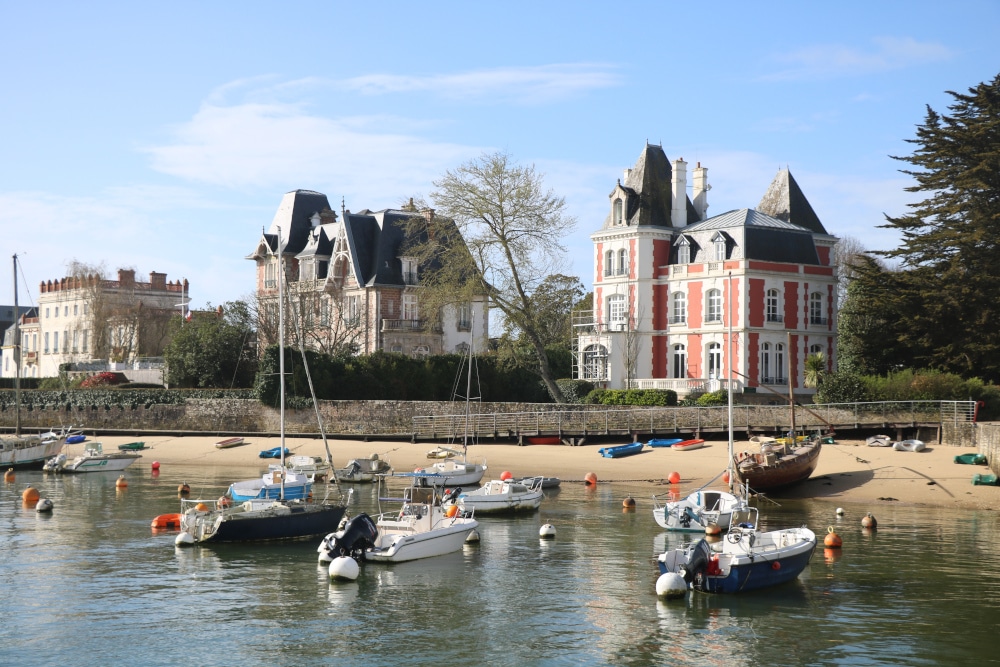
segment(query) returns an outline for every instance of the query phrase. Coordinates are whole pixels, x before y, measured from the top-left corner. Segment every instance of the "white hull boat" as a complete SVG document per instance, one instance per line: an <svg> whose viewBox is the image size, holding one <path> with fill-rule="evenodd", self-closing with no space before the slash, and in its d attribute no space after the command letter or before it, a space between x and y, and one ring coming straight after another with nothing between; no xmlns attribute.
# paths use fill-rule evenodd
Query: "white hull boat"
<svg viewBox="0 0 1000 667"><path fill-rule="evenodd" d="M489 514L537 511L544 496L542 488L543 477L532 477L525 482L512 480L491 480L478 489L468 492L463 492L453 501L463 513L473 511L477 514Z"/></svg>
<svg viewBox="0 0 1000 667"><path fill-rule="evenodd" d="M104 453L100 442L87 443L83 454L75 457L70 461L64 452L47 461L43 466L43 470L53 472L77 473L119 471L124 470L135 462L142 455L134 452L121 451L112 453Z"/></svg>
<svg viewBox="0 0 1000 667"><path fill-rule="evenodd" d="M43 436L32 435L17 437L5 437L0 440L0 468L42 468L50 459L59 455L64 446L64 439L59 437L48 438Z"/></svg>
<svg viewBox="0 0 1000 667"><path fill-rule="evenodd" d="M654 506L653 515L656 523L668 531L689 532L704 532L713 525L722 530L729 526L733 512L745 508L746 504L745 499L728 492L713 490L699 490L678 501L669 501L662 505L659 504L657 495L653 497Z"/></svg>
<svg viewBox="0 0 1000 667"><path fill-rule="evenodd" d="M391 464L386 460L382 460L377 453L366 459L352 459L344 468L336 469L334 473L337 481L348 483L372 483L380 476L390 475L392 471Z"/></svg>
<svg viewBox="0 0 1000 667"><path fill-rule="evenodd" d="M326 536L318 548L320 563L326 563L343 556L351 557L360 562L403 562L439 556L461 550L470 534L479 526L474 517L461 515L454 506L445 507L436 487L417 486L418 478L413 486L406 490L402 509L398 512L384 513L374 519L363 513L354 517L339 530Z"/></svg>
<svg viewBox="0 0 1000 667"><path fill-rule="evenodd" d="M893 449L897 451L918 452L922 451L927 447L923 441L913 439L901 441L896 442L892 445Z"/></svg>
<svg viewBox="0 0 1000 667"><path fill-rule="evenodd" d="M469 486L479 484L483 477L487 468L486 464L471 463L464 460L449 459L435 463L429 466L415 470L415 474L421 475L431 480L435 485L448 486Z"/></svg>

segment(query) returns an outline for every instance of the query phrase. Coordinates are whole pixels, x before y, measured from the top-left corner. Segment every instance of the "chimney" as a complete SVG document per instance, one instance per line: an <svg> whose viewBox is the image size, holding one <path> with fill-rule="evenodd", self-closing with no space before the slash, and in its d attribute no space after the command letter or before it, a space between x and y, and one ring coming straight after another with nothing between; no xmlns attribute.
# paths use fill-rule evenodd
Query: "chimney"
<svg viewBox="0 0 1000 667"><path fill-rule="evenodd" d="M672 200L671 221L672 227L684 227L687 223L687 209L686 205L687 201L686 190L686 163L682 157L672 162L672 177L671 181L672 191Z"/></svg>
<svg viewBox="0 0 1000 667"><path fill-rule="evenodd" d="M699 220L705 220L707 217L707 211L708 205L707 198L707 194L711 187L707 182L707 168L703 168L698 161L696 168L693 171L693 204L698 214Z"/></svg>
<svg viewBox="0 0 1000 667"><path fill-rule="evenodd" d="M151 289L165 291L166 289L166 274L153 271L154 272L150 272L150 281Z"/></svg>
<svg viewBox="0 0 1000 667"><path fill-rule="evenodd" d="M134 284L135 280L135 273L134 269L118 269L118 280L121 285L130 285Z"/></svg>
<svg viewBox="0 0 1000 667"><path fill-rule="evenodd" d="M431 208L426 208L420 211L420 212L428 222L433 221L435 216L435 210Z"/></svg>

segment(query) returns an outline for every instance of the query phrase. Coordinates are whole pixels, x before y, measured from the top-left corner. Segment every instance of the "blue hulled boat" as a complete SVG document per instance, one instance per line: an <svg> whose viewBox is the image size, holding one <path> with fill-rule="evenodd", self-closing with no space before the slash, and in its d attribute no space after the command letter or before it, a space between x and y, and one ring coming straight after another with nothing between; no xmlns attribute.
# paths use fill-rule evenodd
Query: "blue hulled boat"
<svg viewBox="0 0 1000 667"><path fill-rule="evenodd" d="M645 444L650 447L653 448L670 447L674 445L684 441L684 439L680 438L675 438L671 439L652 439Z"/></svg>
<svg viewBox="0 0 1000 667"><path fill-rule="evenodd" d="M640 442L636 442L627 444L602 448L597 451L600 455L607 458L619 458L633 455L642 451L644 444Z"/></svg>

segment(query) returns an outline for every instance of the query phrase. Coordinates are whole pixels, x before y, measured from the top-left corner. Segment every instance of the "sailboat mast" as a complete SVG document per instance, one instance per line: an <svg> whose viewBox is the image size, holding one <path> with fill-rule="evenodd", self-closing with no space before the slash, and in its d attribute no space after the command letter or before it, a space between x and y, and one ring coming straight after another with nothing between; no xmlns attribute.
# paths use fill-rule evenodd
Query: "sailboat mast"
<svg viewBox="0 0 1000 667"><path fill-rule="evenodd" d="M284 348L284 301L283 286L284 280L283 257L283 249L281 237L281 229L279 225L277 229L278 267L278 291L279 303L278 314L279 365L279 439L281 472L280 499L284 501L285 463L285 371Z"/></svg>
<svg viewBox="0 0 1000 667"><path fill-rule="evenodd" d="M474 350L475 330L475 310L471 307L470 339L470 343L468 360L465 420L463 436L463 456L467 458L468 437L470 416L471 390L472 367Z"/></svg>
<svg viewBox="0 0 1000 667"><path fill-rule="evenodd" d="M14 322L13 345L12 352L14 356L15 366L15 377L14 381L15 393L15 437L19 437L21 432L20 415L20 387L21 365L21 352L19 322L20 316L18 303L17 262L17 254L13 254L13 261L14 310Z"/></svg>
<svg viewBox="0 0 1000 667"><path fill-rule="evenodd" d="M732 386L734 379L732 346L733 348L733 322L734 316L732 278L733 273L729 272L729 299L728 332L727 366L728 426L728 459L727 468L730 492L733 492L734 478L733 462L734 452L733 419L733 395Z"/></svg>

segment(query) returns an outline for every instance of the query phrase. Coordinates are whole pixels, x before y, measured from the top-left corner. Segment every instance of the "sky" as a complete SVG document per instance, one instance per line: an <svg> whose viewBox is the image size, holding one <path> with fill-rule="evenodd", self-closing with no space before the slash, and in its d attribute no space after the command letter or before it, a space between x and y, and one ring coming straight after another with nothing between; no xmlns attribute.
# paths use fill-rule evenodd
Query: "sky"
<svg viewBox="0 0 1000 667"><path fill-rule="evenodd" d="M648 143L662 145L668 157L708 168L710 216L757 205L780 168L788 167L831 235L854 238L871 251L897 247L898 236L878 226L916 200L898 157L907 155L928 107L947 114L952 91L963 93L1000 73L1000 3L993 0L842 2L519 2L308 2L34 3L0 0L0 228L7 257L20 256L19 305L37 303L39 282L66 276L71 261L101 267L112 277L120 267L189 281L193 308L215 306L250 295L256 275L250 255L286 192L307 188L326 194L335 210L397 208L411 197L432 201L435 179L468 161L499 150L538 171L578 224L562 241L567 251L564 271L592 288L593 254L590 238L609 212L608 194ZM0 268L0 303L13 303L12 268Z"/></svg>

